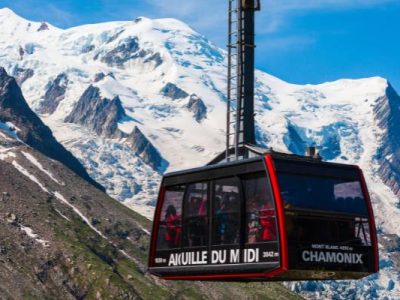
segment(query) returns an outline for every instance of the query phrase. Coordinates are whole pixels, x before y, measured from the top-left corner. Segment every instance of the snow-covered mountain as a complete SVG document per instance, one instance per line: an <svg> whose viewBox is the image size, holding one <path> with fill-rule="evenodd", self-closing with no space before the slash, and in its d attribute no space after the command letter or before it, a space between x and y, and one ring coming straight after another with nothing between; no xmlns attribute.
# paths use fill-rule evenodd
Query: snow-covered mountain
<svg viewBox="0 0 400 300"><path fill-rule="evenodd" d="M161 175L164 171L203 165L224 149L226 65L225 52L181 22L173 19L152 20L144 18L123 22L114 22L81 26L63 30L46 23L36 23L23 19L7 9L0 9L0 64L17 79L29 104L52 130L58 140L82 162L92 177L106 188L109 194L144 215L151 216ZM400 99L387 80L378 77L355 80L343 80L315 85L299 85L291 84L257 70L256 95L256 125L258 142L262 145L302 154L308 145L317 145L322 156L328 160L360 164L365 171L372 195L380 235L381 273L358 282L290 284L293 289L311 298L330 296L336 299L388 297L393 299L400 298L400 200Z"/></svg>

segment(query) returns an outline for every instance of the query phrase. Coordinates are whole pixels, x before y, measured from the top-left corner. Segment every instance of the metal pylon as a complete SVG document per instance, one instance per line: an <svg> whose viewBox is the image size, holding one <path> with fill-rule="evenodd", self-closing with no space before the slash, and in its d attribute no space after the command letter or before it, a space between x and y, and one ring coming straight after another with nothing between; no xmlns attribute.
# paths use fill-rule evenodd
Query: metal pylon
<svg viewBox="0 0 400 300"><path fill-rule="evenodd" d="M228 12L229 16L228 21L228 67L227 92L226 159L227 161L247 158L247 154L244 146L247 144L255 144L254 105L254 72L255 28L254 23L255 11L260 9L260 5L259 0L229 0Z"/></svg>

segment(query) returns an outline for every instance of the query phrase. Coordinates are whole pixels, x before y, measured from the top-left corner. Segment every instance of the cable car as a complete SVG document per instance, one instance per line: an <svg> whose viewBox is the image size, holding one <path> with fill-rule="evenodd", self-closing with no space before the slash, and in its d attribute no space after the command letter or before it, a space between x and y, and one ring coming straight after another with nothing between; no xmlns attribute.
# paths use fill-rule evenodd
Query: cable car
<svg viewBox="0 0 400 300"><path fill-rule="evenodd" d="M205 167L166 174L163 178L154 217L148 264L150 273L165 279L178 280L271 281L342 279L357 279L378 272L378 252L376 231L370 198L361 169L357 166L326 162L311 147L305 156L281 153L256 147L254 112L254 14L260 7L259 1L229 0L228 69L226 150Z"/></svg>
<svg viewBox="0 0 400 300"><path fill-rule="evenodd" d="M378 271L378 256L377 239L371 202L362 172L357 166L324 162L313 157L291 155L269 151L261 155L247 159L167 174L163 178L154 220L149 261L149 272L165 279L186 280L239 280L243 281L343 279L358 279Z"/></svg>

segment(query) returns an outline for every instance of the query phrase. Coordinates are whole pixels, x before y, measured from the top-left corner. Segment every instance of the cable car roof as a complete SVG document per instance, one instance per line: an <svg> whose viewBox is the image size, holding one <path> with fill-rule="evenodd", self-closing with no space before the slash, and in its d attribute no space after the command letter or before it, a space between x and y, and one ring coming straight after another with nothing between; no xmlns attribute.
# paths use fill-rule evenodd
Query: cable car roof
<svg viewBox="0 0 400 300"><path fill-rule="evenodd" d="M225 151L220 154L207 165L205 166L194 168L171 172L164 174L164 177L170 177L182 175L190 173L195 173L205 171L220 169L228 167L237 166L259 161L263 159L265 155L271 155L273 158L278 159L295 162L311 163L315 164L328 166L333 167L337 167L349 169L360 168L356 165L342 164L340 163L323 161L321 158L317 158L313 157L281 152L276 151L271 148L264 148L251 145L246 145L247 150L252 154L252 157L235 161L225 162L227 161L220 160L221 157L225 157Z"/></svg>

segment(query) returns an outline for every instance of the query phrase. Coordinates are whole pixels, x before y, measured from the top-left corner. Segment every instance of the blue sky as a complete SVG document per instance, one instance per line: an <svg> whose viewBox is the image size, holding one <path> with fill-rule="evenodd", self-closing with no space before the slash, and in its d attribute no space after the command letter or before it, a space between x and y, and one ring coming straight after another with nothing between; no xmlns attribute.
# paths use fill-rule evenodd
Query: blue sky
<svg viewBox="0 0 400 300"><path fill-rule="evenodd" d="M257 67L284 80L295 83L316 83L343 78L355 78L377 76L386 77L400 93L400 0L261 0L263 8L257 15ZM174 17L182 20L223 48L226 43L226 8L228 0L62 0L0 0L0 7L8 7L27 19L39 21L45 20L56 26L64 28L82 24L116 20L130 20L139 16L156 17Z"/></svg>

